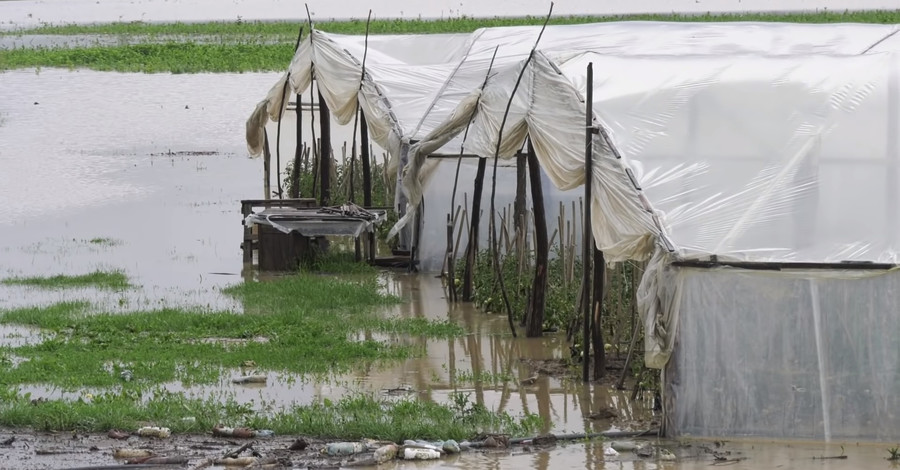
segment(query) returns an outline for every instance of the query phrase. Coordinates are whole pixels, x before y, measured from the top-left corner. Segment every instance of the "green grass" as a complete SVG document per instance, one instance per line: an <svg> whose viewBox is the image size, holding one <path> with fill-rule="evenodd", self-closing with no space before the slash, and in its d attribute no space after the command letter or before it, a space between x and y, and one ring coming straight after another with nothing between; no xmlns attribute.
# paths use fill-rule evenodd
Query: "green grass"
<svg viewBox="0 0 900 470"><path fill-rule="evenodd" d="M122 385L120 374L125 368L133 372L134 380L124 385L138 389L175 381L193 384L216 383L227 368L237 368L245 359L254 361L259 369L304 374L325 374L348 371L356 367L409 358L422 352L399 341L354 340L361 332L438 337L451 337L465 333L460 327L448 322L433 322L421 319L381 318L372 308L395 303L398 299L378 293L375 276L362 276L352 281L343 281L329 276L302 274L265 282L244 283L225 290L245 303L245 314L167 309L123 314L95 312L85 302L67 302L45 307L20 308L3 312L0 323L39 327L49 335L41 344L0 349L7 361L0 361L0 371L6 384L44 383L68 389ZM28 359L14 367L8 357L12 355Z"/></svg>
<svg viewBox="0 0 900 470"><path fill-rule="evenodd" d="M383 401L373 396L359 395L309 405L282 407L269 403L240 405L227 395L199 399L165 391L165 384L176 380L186 384L214 384L244 361L254 361L259 371L324 375L406 358L422 353L400 341L354 340L365 332L432 337L449 337L465 333L459 326L445 321L430 321L420 318L382 318L376 308L398 302L396 297L380 294L375 273L354 274L348 281L328 275L304 273L264 282L245 282L224 290L244 303L245 314L171 309L114 314L95 311L88 302L65 302L45 307L20 308L1 312L0 323L39 327L46 335L40 344L0 348L0 374L5 388L0 388L0 426L29 427L44 430L104 431L112 428L133 429L145 422L171 427L174 432L208 432L217 422L272 430L280 434L300 434L328 438L354 439L364 437L395 440L410 438L443 439L464 439L486 430L522 435L539 427L540 419L532 415L517 420L505 413L494 413L460 395L445 405L422 401ZM19 393L18 385L39 384L82 393L77 400L31 401L39 397ZM122 370L132 371L132 381L121 380ZM221 339L245 339L240 343Z"/></svg>
<svg viewBox="0 0 900 470"><path fill-rule="evenodd" d="M293 46L286 44L203 44L170 42L159 44L141 44L105 47L81 48L41 48L0 51L0 70L37 67L82 68L105 71L159 73L246 72L284 69L293 55Z"/></svg>
<svg viewBox="0 0 900 470"><path fill-rule="evenodd" d="M50 277L18 277L3 279L0 283L10 285L18 285L31 286L49 289L92 287L106 289L124 289L132 287L126 275L119 271L97 271L83 275L58 275Z"/></svg>
<svg viewBox="0 0 900 470"><path fill-rule="evenodd" d="M295 39L301 26L308 32L307 22L258 22L235 21L231 22L179 23L162 24L158 23L127 22L87 25L52 25L7 31L0 34L45 34L66 35L89 34L124 35L198 35L271 36ZM557 16L551 18L550 24L572 24L617 21L749 21L823 23L856 22L861 23L900 23L900 10L866 11L825 11L818 12L780 14L774 13L685 15L681 14L653 14L598 16ZM543 23L544 17L520 17L486 18L457 17L436 20L422 19L395 19L373 20L370 25L370 34L402 34L471 32L480 27L536 25ZM366 29L365 20L357 19L348 21L330 21L314 22L316 28L325 31L344 34L364 34Z"/></svg>
<svg viewBox="0 0 900 470"><path fill-rule="evenodd" d="M161 73L283 71L292 57L295 40L302 23L276 22L238 22L152 24L139 22L92 25L54 25L4 32L0 34L94 34L138 37L147 43L127 45L69 48L29 48L0 51L0 70L43 67L82 68L105 71ZM693 15L568 16L551 18L551 24L570 24L626 20L687 21L751 21L817 23L853 22L858 23L900 23L900 9L890 11L797 13L793 14ZM537 17L481 19L462 17L437 20L403 19L372 21L370 34L466 33L482 27L528 25L540 24L544 18ZM324 31L345 34L365 34L365 22L361 20L316 22L316 27ZM194 43L191 36L216 36L215 43Z"/></svg>
<svg viewBox="0 0 900 470"><path fill-rule="evenodd" d="M347 396L335 402L326 399L321 403L292 407L275 413L262 411L256 406L239 404L232 399L195 399L158 389L144 397L132 391L85 396L78 400L65 402L57 400L33 402L31 395L21 395L11 389L0 390L0 425L11 427L26 427L46 431L75 430L85 432L104 432L110 429L134 430L144 423L168 427L175 433L207 433L216 425L222 423L233 426L246 426L256 429L270 429L281 435L300 435L342 439L369 438L401 442L405 439L469 439L481 432L500 432L518 436L528 435L540 427L541 419L534 415L526 415L517 419L503 412L493 412L470 402L467 396L456 397L448 404L411 400L383 401L369 395Z"/></svg>

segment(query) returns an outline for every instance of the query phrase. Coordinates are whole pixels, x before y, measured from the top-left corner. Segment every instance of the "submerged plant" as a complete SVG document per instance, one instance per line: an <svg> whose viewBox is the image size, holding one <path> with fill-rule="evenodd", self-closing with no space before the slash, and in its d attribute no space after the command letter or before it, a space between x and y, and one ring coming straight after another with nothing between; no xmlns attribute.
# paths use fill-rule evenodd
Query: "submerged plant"
<svg viewBox="0 0 900 470"><path fill-rule="evenodd" d="M900 460L900 446L894 446L896 447L888 448L887 450L890 456L886 459L890 461L895 461Z"/></svg>

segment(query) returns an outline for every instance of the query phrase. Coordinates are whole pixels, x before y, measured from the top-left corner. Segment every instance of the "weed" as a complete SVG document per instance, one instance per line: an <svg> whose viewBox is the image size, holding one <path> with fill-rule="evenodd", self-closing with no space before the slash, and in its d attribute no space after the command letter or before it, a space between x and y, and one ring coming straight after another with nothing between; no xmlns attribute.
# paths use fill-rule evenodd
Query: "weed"
<svg viewBox="0 0 900 470"><path fill-rule="evenodd" d="M5 279L0 282L9 285L23 285L51 289L93 287L105 289L124 289L133 287L129 282L127 276L123 273L119 271L102 271L98 270L91 273L83 275L58 275L50 277L17 277Z"/></svg>
<svg viewBox="0 0 900 470"><path fill-rule="evenodd" d="M107 237L96 237L91 239L87 240L87 243L94 245L107 246L115 246L120 245L123 243L119 240Z"/></svg>
<svg viewBox="0 0 900 470"><path fill-rule="evenodd" d="M890 461L895 461L900 460L900 446L894 446L896 447L888 448L887 450L890 456L886 459Z"/></svg>

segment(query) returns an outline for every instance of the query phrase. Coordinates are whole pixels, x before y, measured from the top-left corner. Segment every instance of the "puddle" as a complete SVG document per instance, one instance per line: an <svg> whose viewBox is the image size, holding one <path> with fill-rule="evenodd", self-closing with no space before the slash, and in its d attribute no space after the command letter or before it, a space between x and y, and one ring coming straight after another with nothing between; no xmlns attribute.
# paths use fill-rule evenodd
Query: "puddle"
<svg viewBox="0 0 900 470"><path fill-rule="evenodd" d="M21 326L19 325L0 325L0 347L18 347L38 344L43 341L44 336L40 329Z"/></svg>

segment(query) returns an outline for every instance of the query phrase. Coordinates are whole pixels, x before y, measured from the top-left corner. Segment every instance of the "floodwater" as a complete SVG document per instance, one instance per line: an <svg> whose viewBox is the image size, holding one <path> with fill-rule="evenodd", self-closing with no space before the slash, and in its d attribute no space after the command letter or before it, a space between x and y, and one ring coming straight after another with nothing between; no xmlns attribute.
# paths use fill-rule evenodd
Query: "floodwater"
<svg viewBox="0 0 900 470"><path fill-rule="evenodd" d="M234 0L227 2L216 0L70 0L61 1L40 0L0 0L0 28L8 29L53 24L125 21L165 22L275 20L306 20L306 10L303 3L283 0ZM642 13L669 13L698 14L724 12L734 13L751 11L774 12L808 11L825 9L835 11L853 10L896 9L900 7L896 0L756 0L752 1L732 0L606 0L602 2L585 2L577 0L555 0L554 15L616 15ZM371 8L375 18L417 18L542 16L547 14L551 2L546 0L498 0L489 2L462 0L434 0L426 2L410 0L345 0L340 2L326 1L307 1L312 20L365 18Z"/></svg>
<svg viewBox="0 0 900 470"><path fill-rule="evenodd" d="M52 291L0 285L0 309L86 298L112 311L178 306L242 310L240 303L218 292L250 275L242 268L239 199L262 197L262 162L248 159L243 138L244 120L279 75L270 73L173 75L147 75L46 69L0 72L0 277L82 273L96 269L122 269L139 287L122 291L75 289ZM217 387L188 388L172 383L169 388L198 396L216 395L244 402L294 404L361 391L447 402L452 391L467 392L476 403L514 415L537 412L544 420L543 432L566 433L603 431L637 423L649 426L655 418L646 401L631 402L630 393L566 378L540 375L534 385L521 384L535 372L525 359L562 359L568 350L561 334L538 339L511 338L504 318L475 311L469 306L448 304L440 281L428 275L392 274L384 277L386 289L408 300L384 314L454 320L471 333L463 338L416 340L425 352L423 357L379 368L330 377L294 377L270 372L266 385L234 385L229 380L244 371L227 370ZM733 441L726 444L731 462L715 462L706 450L714 443L695 442L676 448L677 461L643 460L629 454L604 456L608 443L571 443L542 451L471 452L455 458L425 463L396 462L396 468L525 468L692 469L723 465L746 469L793 468L810 469L892 468L883 445ZM0 0L1 29L51 22L203 20L216 19L300 19L298 4L274 0L218 2L211 9L209 1L42 1ZM502 2L413 4L334 3L310 4L315 18L343 17L372 7L381 17L496 16L510 11L541 15L549 2ZM556 14L594 13L738 11L741 2L695 0L674 2L642 1L595 3L597 10L586 11L584 2L557 2ZM6 326L0 330L0 344L16 346L41 340L39 331ZM755 7L765 10L813 9L826 2L760 0ZM828 1L828 8L899 8L896 0L870 0L843 5ZM82 392L25 387L34 396L77 398ZM606 407L617 410L620 419L593 421L587 416ZM470 381L472 376L498 378L482 382ZM847 459L814 459L841 455Z"/></svg>

